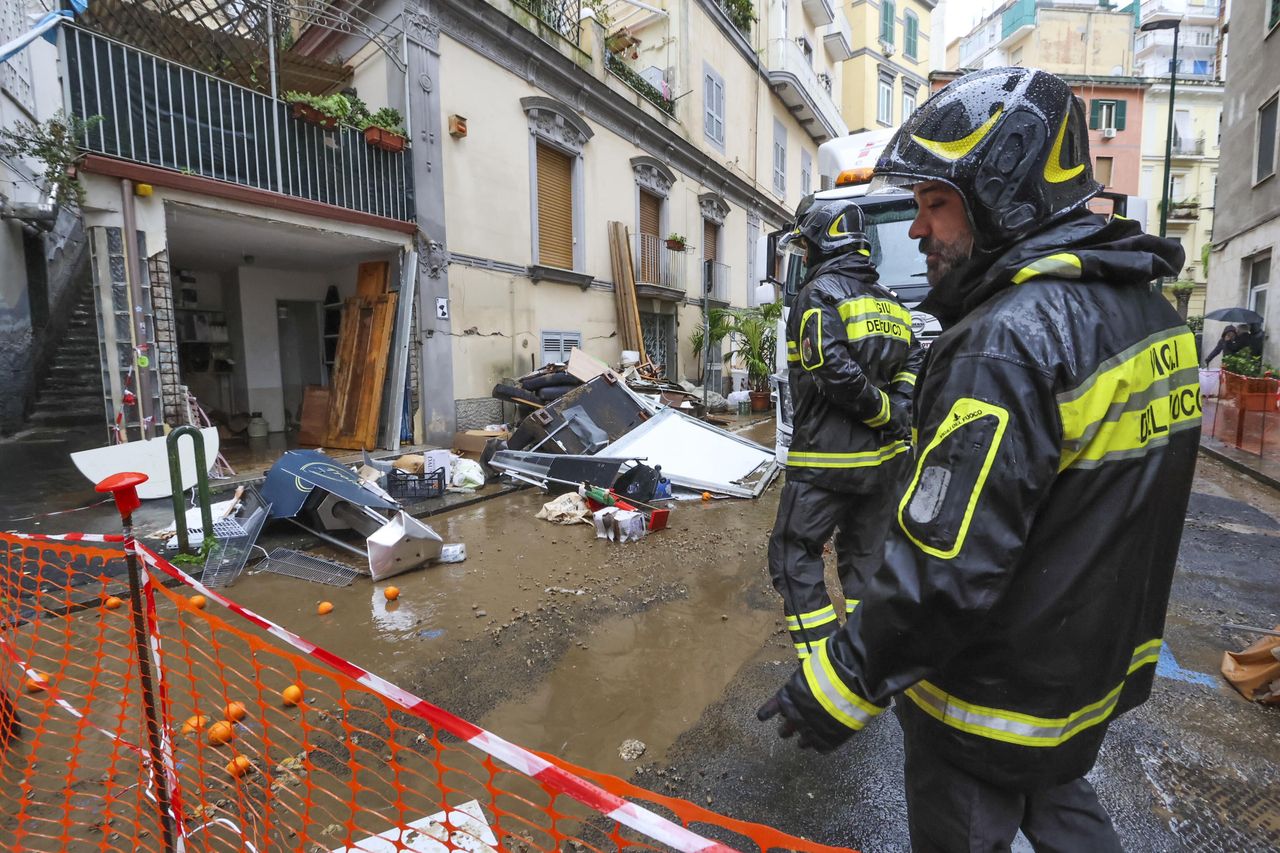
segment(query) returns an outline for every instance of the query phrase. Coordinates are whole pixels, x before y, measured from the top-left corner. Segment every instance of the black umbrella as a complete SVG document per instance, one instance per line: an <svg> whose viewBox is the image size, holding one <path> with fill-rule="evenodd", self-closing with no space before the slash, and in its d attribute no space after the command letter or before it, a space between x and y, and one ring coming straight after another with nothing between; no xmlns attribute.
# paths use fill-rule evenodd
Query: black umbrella
<svg viewBox="0 0 1280 853"><path fill-rule="evenodd" d="M1257 324L1263 323L1264 319L1259 313L1242 307L1234 307L1215 310L1204 315L1205 319L1234 323Z"/></svg>

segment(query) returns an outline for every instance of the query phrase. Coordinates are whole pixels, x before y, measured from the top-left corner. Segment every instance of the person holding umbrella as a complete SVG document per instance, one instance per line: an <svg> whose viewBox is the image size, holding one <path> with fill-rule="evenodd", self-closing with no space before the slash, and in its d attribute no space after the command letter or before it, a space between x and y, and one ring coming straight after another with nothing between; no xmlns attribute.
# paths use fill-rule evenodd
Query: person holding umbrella
<svg viewBox="0 0 1280 853"><path fill-rule="evenodd" d="M1219 353L1231 355L1247 349L1255 356L1261 356L1264 336L1260 328L1265 319L1256 311L1240 307L1216 309L1204 315L1206 320L1216 320L1233 324L1240 324L1239 328L1229 324L1224 330L1218 343L1205 360L1206 365Z"/></svg>
<svg viewBox="0 0 1280 853"><path fill-rule="evenodd" d="M1244 344L1238 340L1237 328L1233 325L1227 325L1223 331L1220 339L1204 360L1206 367L1218 354L1229 355L1237 353Z"/></svg>

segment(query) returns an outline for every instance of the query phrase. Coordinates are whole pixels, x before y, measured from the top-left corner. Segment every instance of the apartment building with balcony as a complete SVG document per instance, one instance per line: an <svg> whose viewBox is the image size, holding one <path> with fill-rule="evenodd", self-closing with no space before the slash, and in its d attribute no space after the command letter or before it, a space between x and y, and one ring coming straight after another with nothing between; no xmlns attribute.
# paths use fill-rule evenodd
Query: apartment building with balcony
<svg viewBox="0 0 1280 853"><path fill-rule="evenodd" d="M1178 79L1210 81L1223 79L1219 63L1221 0L1142 0L1137 6L1137 21L1139 25L1161 19L1176 19L1181 21L1178 39ZM1148 77L1168 77L1173 56L1173 29L1136 32L1134 40L1134 57L1136 74Z"/></svg>
<svg viewBox="0 0 1280 853"><path fill-rule="evenodd" d="M1280 131L1280 2L1232 3L1229 18L1230 38L1227 48L1231 72L1226 81L1220 145L1221 161L1231 166L1218 172L1206 304L1208 310L1242 305L1264 315L1264 359L1271 364L1280 364L1280 314L1275 293L1280 262ZM1218 339L1221 323L1206 329L1206 341Z"/></svg>
<svg viewBox="0 0 1280 853"><path fill-rule="evenodd" d="M1179 75L1175 96L1169 173L1165 171L1166 142L1168 138L1169 88L1167 77L1151 79L1145 103L1142 142L1142 172L1140 195L1149 200L1148 231L1158 234L1166 175L1170 176L1167 236L1181 241L1186 254L1186 262L1178 280L1195 283L1188 307L1189 315L1203 314L1208 271L1205 264L1213 237L1216 206L1215 192L1219 175L1221 125L1223 114L1224 87L1219 81L1186 79Z"/></svg>
<svg viewBox="0 0 1280 853"><path fill-rule="evenodd" d="M1011 65L1037 68L1059 74L1102 76L1133 76L1133 43L1134 13L1129 9L1121 10L1114 6L1081 0L1008 0L976 25L970 33L961 37L954 53L948 52L949 62L953 55L958 67L973 69Z"/></svg>
<svg viewBox="0 0 1280 853"><path fill-rule="evenodd" d="M850 60L844 64L843 113L851 133L897 126L927 97L932 60L931 38L936 0L856 0L843 6L848 19L854 48Z"/></svg>

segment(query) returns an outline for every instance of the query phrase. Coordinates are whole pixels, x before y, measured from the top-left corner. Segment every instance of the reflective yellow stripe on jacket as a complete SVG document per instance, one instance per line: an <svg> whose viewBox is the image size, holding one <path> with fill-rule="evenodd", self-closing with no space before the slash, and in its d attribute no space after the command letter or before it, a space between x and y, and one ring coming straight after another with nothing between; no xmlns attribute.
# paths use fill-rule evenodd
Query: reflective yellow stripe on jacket
<svg viewBox="0 0 1280 853"><path fill-rule="evenodd" d="M796 615L787 615L786 619L788 627L791 631L797 631L802 628L817 628L828 624L836 620L836 614L834 606L828 605L816 610Z"/></svg>
<svg viewBox="0 0 1280 853"><path fill-rule="evenodd" d="M1046 718L969 703L945 692L928 681L922 681L905 691L905 695L927 714L944 724L971 734L1018 745L1033 747L1053 747L1061 745L1080 732L1106 721L1114 711L1126 682L1122 682L1101 699L1063 717ZM1158 660L1162 639L1154 639L1136 647L1126 674L1130 675L1143 666L1153 664Z"/></svg>
<svg viewBox="0 0 1280 853"><path fill-rule="evenodd" d="M1168 443L1171 434L1200 425L1201 407L1195 340L1189 330L1181 327L1156 333L1102 362L1092 375L1074 389L1057 396L1064 438L1058 470L1093 468L1108 462L1138 457Z"/></svg>
<svg viewBox="0 0 1280 853"><path fill-rule="evenodd" d="M1052 275L1059 278L1078 279L1082 276L1082 264L1079 257L1070 253L1057 253L1034 261L1018 270L1012 278L1013 284L1021 284L1034 277L1041 275Z"/></svg>
<svg viewBox="0 0 1280 853"><path fill-rule="evenodd" d="M916 374L909 371L901 371L894 376L890 383L894 385L905 382L913 387L915 386L917 378Z"/></svg>
<svg viewBox="0 0 1280 853"><path fill-rule="evenodd" d="M827 713L844 725L856 731L861 729L886 709L871 703L854 693L837 675L828 654L827 639L812 644L813 653L804 659L802 670L810 691Z"/></svg>
<svg viewBox="0 0 1280 853"><path fill-rule="evenodd" d="M788 467L824 468L853 468L877 466L907 451L909 447L904 441L896 441L877 450L853 453L834 453L795 451L788 451L787 463Z"/></svg>
<svg viewBox="0 0 1280 853"><path fill-rule="evenodd" d="M851 341L872 337L887 337L909 341L911 332L911 320L910 313L900 305L891 300L879 299L869 296L860 296L840 303L837 307L841 319L846 325L847 338Z"/></svg>
<svg viewBox="0 0 1280 853"><path fill-rule="evenodd" d="M797 362L800 360L799 350L797 342L790 340L787 341L787 359L788 363Z"/></svg>

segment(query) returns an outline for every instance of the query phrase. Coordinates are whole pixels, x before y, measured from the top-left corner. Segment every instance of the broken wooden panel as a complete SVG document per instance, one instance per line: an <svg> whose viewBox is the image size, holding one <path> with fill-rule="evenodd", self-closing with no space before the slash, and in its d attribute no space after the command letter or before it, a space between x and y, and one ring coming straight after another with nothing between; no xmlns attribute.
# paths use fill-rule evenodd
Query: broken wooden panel
<svg viewBox="0 0 1280 853"><path fill-rule="evenodd" d="M373 298L357 296L350 298L344 303L333 382L331 386L326 446L347 449L363 449L375 446L398 294L390 293Z"/></svg>

